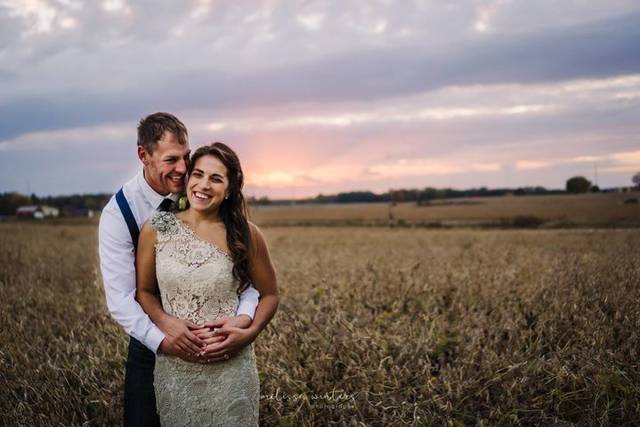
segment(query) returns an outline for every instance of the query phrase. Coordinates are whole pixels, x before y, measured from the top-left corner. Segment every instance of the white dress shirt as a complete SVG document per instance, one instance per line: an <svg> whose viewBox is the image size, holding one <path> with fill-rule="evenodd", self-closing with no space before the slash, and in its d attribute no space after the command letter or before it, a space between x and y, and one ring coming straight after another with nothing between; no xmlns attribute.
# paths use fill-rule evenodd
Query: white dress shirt
<svg viewBox="0 0 640 427"><path fill-rule="evenodd" d="M100 263L106 297L107 306L113 318L124 328L127 333L141 342L155 354L165 335L152 321L135 299L136 281L134 245L124 218L118 206L114 195L102 211L99 226L99 247ZM123 186L123 191L140 230L144 222L154 214L165 197L155 192L146 181L142 171ZM241 293L237 314L245 314L253 318L260 294L253 286Z"/></svg>

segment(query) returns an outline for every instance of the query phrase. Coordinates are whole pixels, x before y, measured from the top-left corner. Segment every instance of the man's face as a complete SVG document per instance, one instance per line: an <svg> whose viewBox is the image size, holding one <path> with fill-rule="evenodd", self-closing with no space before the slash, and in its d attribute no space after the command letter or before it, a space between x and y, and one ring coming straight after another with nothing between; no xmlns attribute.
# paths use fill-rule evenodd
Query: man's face
<svg viewBox="0 0 640 427"><path fill-rule="evenodd" d="M190 149L188 142L184 144L180 144L178 138L171 132L165 131L154 150L151 154L142 147L138 146L138 154L144 166L144 177L151 187L158 193L162 195L181 192L184 188Z"/></svg>

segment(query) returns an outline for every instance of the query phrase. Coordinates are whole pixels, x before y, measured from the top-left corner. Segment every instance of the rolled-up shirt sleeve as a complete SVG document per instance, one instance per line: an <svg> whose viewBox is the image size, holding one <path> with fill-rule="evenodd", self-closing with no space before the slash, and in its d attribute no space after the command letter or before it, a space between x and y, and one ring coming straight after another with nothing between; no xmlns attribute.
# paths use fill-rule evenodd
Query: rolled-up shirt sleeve
<svg viewBox="0 0 640 427"><path fill-rule="evenodd" d="M99 248L100 264L108 310L113 318L120 324L129 335L142 342L147 348L156 353L165 335L152 321L135 299L136 287L135 256L132 240L125 222L112 199L103 210L100 220L99 229Z"/></svg>
<svg viewBox="0 0 640 427"><path fill-rule="evenodd" d="M244 314L248 315L252 319L254 318L256 309L259 301L259 292L252 286L248 286L240 295L238 308L236 313L238 316Z"/></svg>

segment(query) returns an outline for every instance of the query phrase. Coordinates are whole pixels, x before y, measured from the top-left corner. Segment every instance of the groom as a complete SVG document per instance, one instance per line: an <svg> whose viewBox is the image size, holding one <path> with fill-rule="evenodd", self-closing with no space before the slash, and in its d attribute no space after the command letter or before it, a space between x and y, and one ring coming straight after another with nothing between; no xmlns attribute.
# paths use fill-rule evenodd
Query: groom
<svg viewBox="0 0 640 427"><path fill-rule="evenodd" d="M112 316L130 336L125 376L124 407L124 426L159 426L153 383L153 373L156 353L161 352L179 357L190 362L207 362L198 358L204 339L223 341L224 356L213 361L223 360L239 350L251 341L242 333L250 324L258 303L259 293L251 286L241 294L236 317L207 322L206 328L198 329L184 320L172 318L162 324L155 325L135 299L136 287L135 254L138 233L144 222L159 210L166 210L174 204L177 197L184 189L190 150L187 129L181 121L169 113L155 113L141 120L138 127L138 156L143 169L114 195L102 211L99 227L99 254L107 305ZM230 334L223 336L217 336L208 328L222 328Z"/></svg>

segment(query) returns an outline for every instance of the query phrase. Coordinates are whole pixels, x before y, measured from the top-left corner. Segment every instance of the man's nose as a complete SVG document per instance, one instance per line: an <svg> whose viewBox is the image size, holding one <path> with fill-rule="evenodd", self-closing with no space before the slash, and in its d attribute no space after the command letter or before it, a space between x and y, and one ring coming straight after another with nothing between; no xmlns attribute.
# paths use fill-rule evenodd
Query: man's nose
<svg viewBox="0 0 640 427"><path fill-rule="evenodd" d="M187 169L187 162L183 159L177 163L176 170L176 172L183 174L186 173Z"/></svg>

